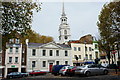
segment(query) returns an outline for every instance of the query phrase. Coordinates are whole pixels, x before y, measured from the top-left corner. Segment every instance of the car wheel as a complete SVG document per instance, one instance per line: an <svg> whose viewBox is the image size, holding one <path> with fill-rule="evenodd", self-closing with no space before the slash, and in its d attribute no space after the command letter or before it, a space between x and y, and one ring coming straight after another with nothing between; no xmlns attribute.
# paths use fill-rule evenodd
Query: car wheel
<svg viewBox="0 0 120 80"><path fill-rule="evenodd" d="M61 76L64 76L62 73Z"/></svg>
<svg viewBox="0 0 120 80"><path fill-rule="evenodd" d="M24 77L25 77L25 75L21 76Z"/></svg>
<svg viewBox="0 0 120 80"><path fill-rule="evenodd" d="M85 73L85 76L88 76L86 77L90 76L91 73L88 71Z"/></svg>
<svg viewBox="0 0 120 80"><path fill-rule="evenodd" d="M9 79L10 77L10 79L14 77L10 76Z"/></svg>
<svg viewBox="0 0 120 80"><path fill-rule="evenodd" d="M72 75L74 74L69 74L70 77L74 76Z"/></svg>
<svg viewBox="0 0 120 80"><path fill-rule="evenodd" d="M108 73L108 71L106 69L104 72L104 75L107 75Z"/></svg>
<svg viewBox="0 0 120 80"><path fill-rule="evenodd" d="M36 76L34 73L33 76Z"/></svg>

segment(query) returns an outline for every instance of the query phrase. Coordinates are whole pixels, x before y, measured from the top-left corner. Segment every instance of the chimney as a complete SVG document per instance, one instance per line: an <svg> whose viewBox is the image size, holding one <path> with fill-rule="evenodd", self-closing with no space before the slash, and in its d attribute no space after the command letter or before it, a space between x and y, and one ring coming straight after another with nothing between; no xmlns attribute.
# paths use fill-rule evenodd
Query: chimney
<svg viewBox="0 0 120 80"><path fill-rule="evenodd" d="M29 39L26 39L26 45L28 45Z"/></svg>

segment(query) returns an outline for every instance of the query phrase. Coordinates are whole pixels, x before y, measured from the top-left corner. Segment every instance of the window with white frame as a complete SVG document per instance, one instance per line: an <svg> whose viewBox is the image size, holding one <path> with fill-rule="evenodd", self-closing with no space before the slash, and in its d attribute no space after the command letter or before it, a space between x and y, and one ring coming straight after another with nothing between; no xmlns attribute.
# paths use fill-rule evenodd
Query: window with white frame
<svg viewBox="0 0 120 80"><path fill-rule="evenodd" d="M46 50L43 50L43 56L46 56Z"/></svg>
<svg viewBox="0 0 120 80"><path fill-rule="evenodd" d="M15 63L18 63L18 57L15 57Z"/></svg>
<svg viewBox="0 0 120 80"><path fill-rule="evenodd" d="M75 60L77 56L78 55L74 55Z"/></svg>
<svg viewBox="0 0 120 80"><path fill-rule="evenodd" d="M74 49L75 52L77 50L75 46Z"/></svg>
<svg viewBox="0 0 120 80"><path fill-rule="evenodd" d="M59 65L59 61L56 61L56 65Z"/></svg>
<svg viewBox="0 0 120 80"><path fill-rule="evenodd" d="M81 59L81 55L79 55L79 59Z"/></svg>
<svg viewBox="0 0 120 80"><path fill-rule="evenodd" d="M59 50L56 50L56 56L59 56Z"/></svg>
<svg viewBox="0 0 120 80"><path fill-rule="evenodd" d="M35 56L36 54L36 49L32 49L32 56Z"/></svg>
<svg viewBox="0 0 120 80"><path fill-rule="evenodd" d="M85 45L85 51L87 51L87 47Z"/></svg>
<svg viewBox="0 0 120 80"><path fill-rule="evenodd" d="M53 51L51 49L49 55L52 56L53 56L53 52L52 54Z"/></svg>
<svg viewBox="0 0 120 80"><path fill-rule="evenodd" d="M98 49L98 45L96 43L95 45L95 49Z"/></svg>
<svg viewBox="0 0 120 80"><path fill-rule="evenodd" d="M68 56L68 51L65 51L65 56Z"/></svg>
<svg viewBox="0 0 120 80"><path fill-rule="evenodd" d="M78 51L81 51L81 49L82 48L78 47Z"/></svg>
<svg viewBox="0 0 120 80"><path fill-rule="evenodd" d="M86 54L86 60L88 60L88 54Z"/></svg>
<svg viewBox="0 0 120 80"><path fill-rule="evenodd" d="M67 30L64 30L64 34L67 34Z"/></svg>
<svg viewBox="0 0 120 80"><path fill-rule="evenodd" d="M14 39L9 39L9 43L14 43Z"/></svg>
<svg viewBox="0 0 120 80"><path fill-rule="evenodd" d="M11 46L9 49L10 54L11 53L13 52L13 48Z"/></svg>
<svg viewBox="0 0 120 80"><path fill-rule="evenodd" d="M19 49L20 48L16 47L16 53L18 53Z"/></svg>
<svg viewBox="0 0 120 80"><path fill-rule="evenodd" d="M92 60L92 54L89 55L90 60Z"/></svg>
<svg viewBox="0 0 120 80"><path fill-rule="evenodd" d="M12 57L9 57L9 63L12 63Z"/></svg>
<svg viewBox="0 0 120 80"><path fill-rule="evenodd" d="M20 43L20 40L18 39L14 39L16 40L15 43L18 44Z"/></svg>
<svg viewBox="0 0 120 80"><path fill-rule="evenodd" d="M43 67L46 67L46 61L43 61Z"/></svg>
<svg viewBox="0 0 120 80"><path fill-rule="evenodd" d="M65 65L68 65L68 61L65 61Z"/></svg>
<svg viewBox="0 0 120 80"><path fill-rule="evenodd" d="M98 52L96 50L95 55L97 59L98 57Z"/></svg>
<svg viewBox="0 0 120 80"><path fill-rule="evenodd" d="M32 61L32 68L36 66L36 62L34 61Z"/></svg>
<svg viewBox="0 0 120 80"><path fill-rule="evenodd" d="M92 49L93 48L89 47L89 51L92 51Z"/></svg>

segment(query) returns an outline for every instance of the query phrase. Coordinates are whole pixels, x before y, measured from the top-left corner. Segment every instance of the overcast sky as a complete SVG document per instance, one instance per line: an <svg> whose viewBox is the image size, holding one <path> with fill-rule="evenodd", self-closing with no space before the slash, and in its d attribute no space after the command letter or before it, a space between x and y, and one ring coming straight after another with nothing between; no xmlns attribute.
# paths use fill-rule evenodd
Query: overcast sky
<svg viewBox="0 0 120 80"><path fill-rule="evenodd" d="M65 8L65 12L68 18L68 23L70 27L71 31L71 40L77 40L82 36L83 36L87 34L92 34L94 36L98 37L98 29L96 24L98 20L98 15L99 15L101 10L103 6L106 2L65 2L64 5ZM40 7L42 8L40 12L35 12L33 18L32 29L36 31L38 33L42 35L48 36L52 36L54 39L54 40L58 42L59 31L58 33L58 31L60 23L60 19L62 12L62 2L43 2L42 6Z"/></svg>

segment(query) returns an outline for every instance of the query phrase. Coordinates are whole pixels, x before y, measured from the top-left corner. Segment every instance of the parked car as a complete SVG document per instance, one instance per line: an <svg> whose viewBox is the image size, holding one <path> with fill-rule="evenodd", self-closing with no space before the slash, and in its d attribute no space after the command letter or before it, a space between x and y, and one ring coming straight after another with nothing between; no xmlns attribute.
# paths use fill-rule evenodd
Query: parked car
<svg viewBox="0 0 120 80"><path fill-rule="evenodd" d="M67 66L69 65L54 65L52 68L52 74L56 76L57 75L59 75L59 71L62 67Z"/></svg>
<svg viewBox="0 0 120 80"><path fill-rule="evenodd" d="M108 64L107 68L110 69L119 69L119 67L115 64Z"/></svg>
<svg viewBox="0 0 120 80"><path fill-rule="evenodd" d="M29 76L29 73L20 73L24 76L22 77L26 77Z"/></svg>
<svg viewBox="0 0 120 80"><path fill-rule="evenodd" d="M48 72L37 70L35 70L31 72L30 71L29 75L34 76L39 75L43 75L47 73Z"/></svg>
<svg viewBox="0 0 120 80"><path fill-rule="evenodd" d="M10 72L12 73L7 74L7 78L18 78L28 76L28 73L15 72Z"/></svg>
<svg viewBox="0 0 120 80"><path fill-rule="evenodd" d="M66 75L71 76L73 76L75 73L75 69L76 71L77 66L72 66L68 67L68 68L66 72Z"/></svg>
<svg viewBox="0 0 120 80"><path fill-rule="evenodd" d="M76 74L80 74L78 75L82 74L87 76L99 74L103 74L107 75L108 73L108 72L107 68L105 68L99 65L91 64L92 65L87 65L81 66L76 68L75 73Z"/></svg>
<svg viewBox="0 0 120 80"><path fill-rule="evenodd" d="M66 73L67 69L71 66L66 66L62 67L59 71L59 73L61 76L66 75Z"/></svg>

